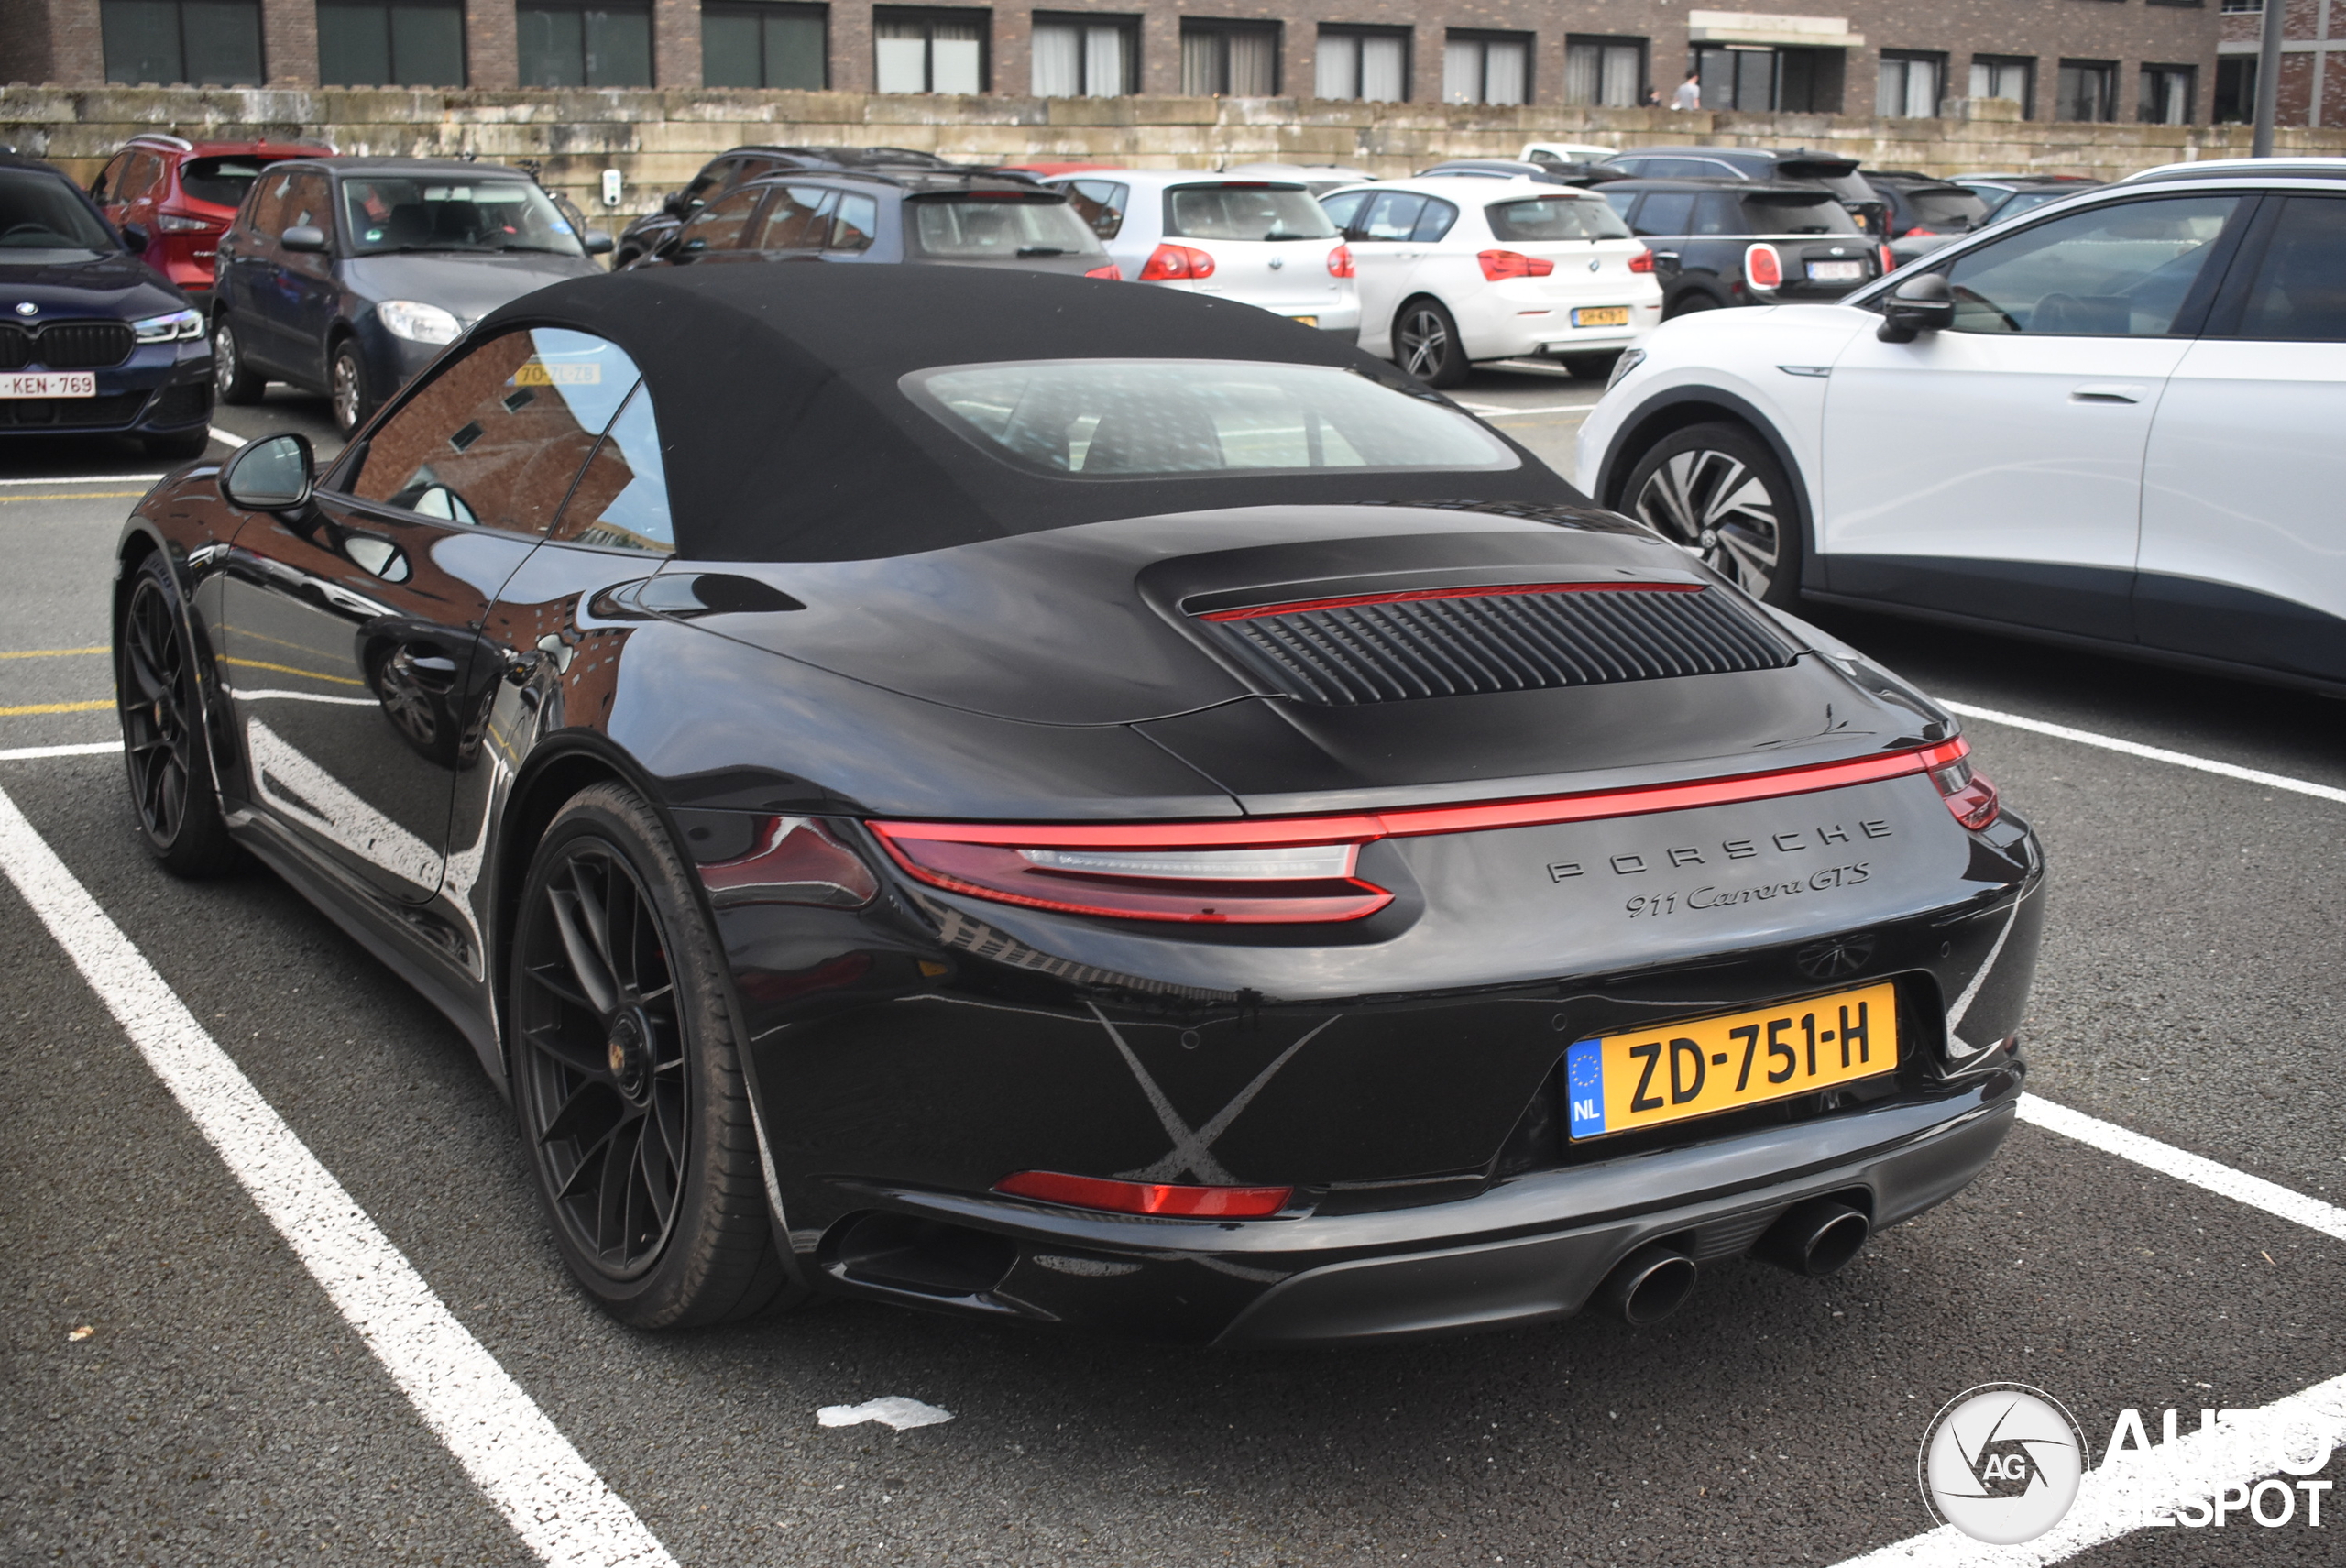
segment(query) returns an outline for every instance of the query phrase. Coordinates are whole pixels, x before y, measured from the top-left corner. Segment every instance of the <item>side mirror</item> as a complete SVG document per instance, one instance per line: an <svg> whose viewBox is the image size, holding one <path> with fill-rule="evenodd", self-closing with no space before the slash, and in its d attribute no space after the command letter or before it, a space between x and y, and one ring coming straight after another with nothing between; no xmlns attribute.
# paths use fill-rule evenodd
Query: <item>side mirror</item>
<svg viewBox="0 0 2346 1568"><path fill-rule="evenodd" d="M119 232L126 247L135 253L142 253L148 248L152 236L146 225L136 223L127 223L119 225Z"/></svg>
<svg viewBox="0 0 2346 1568"><path fill-rule="evenodd" d="M1878 339L1891 343L1913 342L1920 333L1946 330L1953 324L1954 302L1948 280L1943 273L1930 272L1911 279L1900 284L1882 302L1883 320L1877 331Z"/></svg>
<svg viewBox="0 0 2346 1568"><path fill-rule="evenodd" d="M585 252L590 256L609 255L615 248L614 237L604 230L589 229L582 235L582 242Z"/></svg>
<svg viewBox="0 0 2346 1568"><path fill-rule="evenodd" d="M323 253L327 247L327 238L323 229L311 225L297 225L285 229L280 238L280 247L289 252Z"/></svg>
<svg viewBox="0 0 2346 1568"><path fill-rule="evenodd" d="M662 210L666 215L681 219L690 211L692 203L684 192L672 192L663 200Z"/></svg>
<svg viewBox="0 0 2346 1568"><path fill-rule="evenodd" d="M312 447L305 435L285 433L253 441L236 453L221 469L218 484L223 494L233 505L249 511L291 511L305 506L313 493L314 471Z"/></svg>

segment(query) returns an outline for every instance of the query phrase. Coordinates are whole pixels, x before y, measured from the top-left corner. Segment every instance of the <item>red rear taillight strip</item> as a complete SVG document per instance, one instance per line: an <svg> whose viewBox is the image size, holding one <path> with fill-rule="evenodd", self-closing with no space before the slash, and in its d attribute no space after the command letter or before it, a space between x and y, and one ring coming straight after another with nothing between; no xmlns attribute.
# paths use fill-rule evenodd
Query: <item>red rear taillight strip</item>
<svg viewBox="0 0 2346 1568"><path fill-rule="evenodd" d="M1694 583L1587 582L1580 583L1501 585L1358 594L1218 610L1200 614L1197 619L1217 623L1332 609L1420 601L1507 596L1603 591L1702 592L1705 586Z"/></svg>
<svg viewBox="0 0 2346 1568"><path fill-rule="evenodd" d="M1342 816L1248 818L1190 822L1058 825L872 821L868 825L883 839L935 839L1000 846L1147 848L1158 846L1220 847L1344 842L1568 823L1754 801L1833 789L1932 771L1968 755L1968 744L1959 738L1934 746L1837 762L1695 782L1471 805L1415 807Z"/></svg>

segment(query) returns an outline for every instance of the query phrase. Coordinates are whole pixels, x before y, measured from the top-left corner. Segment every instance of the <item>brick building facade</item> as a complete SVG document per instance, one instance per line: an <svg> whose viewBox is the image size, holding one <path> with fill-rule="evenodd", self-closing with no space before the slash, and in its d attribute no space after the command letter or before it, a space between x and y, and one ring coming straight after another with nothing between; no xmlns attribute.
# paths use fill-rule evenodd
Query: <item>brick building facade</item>
<svg viewBox="0 0 2346 1568"><path fill-rule="evenodd" d="M2280 125L2346 127L2346 0L2286 0L2276 116ZM2264 0L2220 0L2221 26L2213 113L2219 120L2251 120Z"/></svg>
<svg viewBox="0 0 2346 1568"><path fill-rule="evenodd" d="M84 84L144 82L256 85L794 87L863 92L970 91L1047 96L1156 94L1352 98L1423 103L1635 104L1649 89L1667 99L1689 69L1699 69L1706 109L1882 115L1935 114L1942 98L2003 96L2020 101L2025 119L2206 124L2217 110L2220 49L2237 49L2238 0L1847 0L1832 15L1725 12L1672 0L1444 0L1431 17L1415 0L1040 0L1036 5L879 5L863 0L0 0L0 81ZM2346 46L2346 0L2289 0L2305 43L2285 65L2285 100L2346 115L2346 47L2334 57L2318 47L2332 33ZM2318 61L2332 86L2312 91ZM2306 82L2292 100L2288 71Z"/></svg>

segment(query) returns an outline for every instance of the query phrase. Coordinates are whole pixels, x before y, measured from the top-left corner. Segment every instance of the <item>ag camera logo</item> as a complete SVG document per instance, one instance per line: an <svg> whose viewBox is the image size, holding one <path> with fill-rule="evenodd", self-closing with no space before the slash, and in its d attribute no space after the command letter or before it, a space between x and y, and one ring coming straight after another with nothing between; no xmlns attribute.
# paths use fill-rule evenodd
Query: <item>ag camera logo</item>
<svg viewBox="0 0 2346 1568"><path fill-rule="evenodd" d="M2033 1540L2051 1530L2072 1507L2089 1458L2082 1429L2067 1409L2044 1391L2023 1385L1999 1382L1968 1389L1944 1406L1925 1431L1918 1458L1918 1474L1924 1497L1935 1518L1976 1540L1991 1544L2016 1544Z"/></svg>

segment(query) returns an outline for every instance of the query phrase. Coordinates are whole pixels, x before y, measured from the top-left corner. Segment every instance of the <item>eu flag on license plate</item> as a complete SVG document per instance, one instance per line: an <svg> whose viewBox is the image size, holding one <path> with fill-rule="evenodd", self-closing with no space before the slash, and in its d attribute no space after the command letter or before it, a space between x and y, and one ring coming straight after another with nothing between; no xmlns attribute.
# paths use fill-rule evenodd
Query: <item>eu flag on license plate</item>
<svg viewBox="0 0 2346 1568"><path fill-rule="evenodd" d="M1570 1135L1574 1139L1602 1134L1606 1130L1602 1046L1600 1039L1591 1038L1573 1043L1568 1049L1566 1083Z"/></svg>

